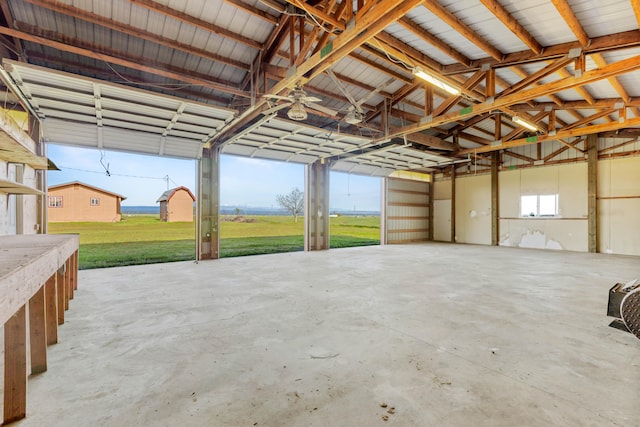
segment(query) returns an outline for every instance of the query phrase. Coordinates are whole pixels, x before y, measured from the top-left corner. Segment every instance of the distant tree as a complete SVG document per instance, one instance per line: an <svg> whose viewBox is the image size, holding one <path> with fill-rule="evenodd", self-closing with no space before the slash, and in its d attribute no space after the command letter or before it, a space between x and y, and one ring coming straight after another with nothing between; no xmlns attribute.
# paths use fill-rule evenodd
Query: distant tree
<svg viewBox="0 0 640 427"><path fill-rule="evenodd" d="M242 213L242 210L240 208L236 207L235 210L235 215L238 216Z"/></svg>
<svg viewBox="0 0 640 427"><path fill-rule="evenodd" d="M276 196L276 202L294 216L294 222L297 223L298 217L303 211L304 199L304 193L297 188L294 188L289 194Z"/></svg>

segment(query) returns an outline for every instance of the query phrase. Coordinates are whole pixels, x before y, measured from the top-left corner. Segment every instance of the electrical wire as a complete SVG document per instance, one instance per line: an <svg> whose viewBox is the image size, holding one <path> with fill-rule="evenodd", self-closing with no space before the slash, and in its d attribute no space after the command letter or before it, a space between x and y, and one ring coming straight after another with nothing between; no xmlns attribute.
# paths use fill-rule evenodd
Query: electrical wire
<svg viewBox="0 0 640 427"><path fill-rule="evenodd" d="M106 167L103 161L106 156L103 150L100 150L100 155L101 155L100 159L100 163L103 167L105 169L105 173L107 176L111 176L111 174L109 170L109 163L107 163Z"/></svg>
<svg viewBox="0 0 640 427"><path fill-rule="evenodd" d="M114 176L134 178L145 179L166 180L166 177L157 177L143 176L123 174L113 173L110 172L110 176ZM82 172L100 174L104 174L104 171L97 171L75 168L59 165L57 166L61 169L65 169L77 171ZM173 180L170 181L173 182Z"/></svg>
<svg viewBox="0 0 640 427"><path fill-rule="evenodd" d="M125 82L132 84L144 86L153 87L160 89L169 89L177 91L192 86L203 86L200 84L191 84L187 83L179 85L171 84L156 84L144 82L138 82L128 78L123 75L107 62L103 61L107 66L112 71Z"/></svg>
<svg viewBox="0 0 640 427"><path fill-rule="evenodd" d="M394 58L388 53L384 47L378 40L374 39L374 40L378 47L387 57L391 62L399 64L405 67L409 71L413 70L413 67L408 66L405 62Z"/></svg>
<svg viewBox="0 0 640 427"><path fill-rule="evenodd" d="M332 34L338 34L338 33L335 29L333 30L329 30L322 25L305 7L303 2L297 2L296 6L304 10L307 16L311 18L311 19L316 25L318 27L323 31ZM290 16L304 16L306 15L299 14L293 14L286 11L282 12Z"/></svg>

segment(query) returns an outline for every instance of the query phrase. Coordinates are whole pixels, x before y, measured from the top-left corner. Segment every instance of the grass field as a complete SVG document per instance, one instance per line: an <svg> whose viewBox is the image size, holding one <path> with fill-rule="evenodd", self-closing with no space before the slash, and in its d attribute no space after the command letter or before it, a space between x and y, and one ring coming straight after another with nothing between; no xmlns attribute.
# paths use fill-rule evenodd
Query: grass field
<svg viewBox="0 0 640 427"><path fill-rule="evenodd" d="M80 256L79 265L81 269L189 260L195 259L195 223L162 223L157 216L143 215L132 215L124 217L123 221L116 223L49 223L49 233L53 234L76 233L80 235ZM296 224L290 216L245 216L236 220L234 216L222 216L220 227L220 257L239 256L303 250L304 241L303 236L304 222L302 217ZM378 217L358 217L342 216L331 218L331 248L371 245L379 244L380 223Z"/></svg>

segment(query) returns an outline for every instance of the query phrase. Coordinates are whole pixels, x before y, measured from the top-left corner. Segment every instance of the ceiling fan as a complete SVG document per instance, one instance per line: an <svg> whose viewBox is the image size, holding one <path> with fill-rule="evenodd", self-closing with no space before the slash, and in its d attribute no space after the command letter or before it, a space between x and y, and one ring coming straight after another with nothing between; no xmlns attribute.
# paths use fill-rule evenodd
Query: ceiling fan
<svg viewBox="0 0 640 427"><path fill-rule="evenodd" d="M351 105L350 105L346 114L344 117L345 122L351 124L356 124L360 123L364 120L365 116L364 112L361 106L376 94L380 92L394 82L394 78L390 79L358 101L356 101L349 91L343 85L331 69L328 69L326 72L333 81L348 100Z"/></svg>
<svg viewBox="0 0 640 427"><path fill-rule="evenodd" d="M306 120L308 116L305 107L333 116L337 116L337 111L331 109L318 104L316 103L322 101L322 99L308 95L298 83L295 88L286 96L270 94L263 95L263 97L272 100L280 100L287 101L274 106L262 112L262 114L268 115L290 106L290 108L287 112L287 116L292 120L299 121Z"/></svg>

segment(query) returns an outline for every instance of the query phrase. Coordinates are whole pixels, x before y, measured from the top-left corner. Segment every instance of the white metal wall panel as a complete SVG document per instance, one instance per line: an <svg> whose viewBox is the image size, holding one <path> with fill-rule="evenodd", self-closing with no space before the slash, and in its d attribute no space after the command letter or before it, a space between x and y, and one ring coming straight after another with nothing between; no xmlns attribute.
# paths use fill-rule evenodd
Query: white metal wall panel
<svg viewBox="0 0 640 427"><path fill-rule="evenodd" d="M429 222L431 198L430 183L428 182L394 178L387 178L386 193L385 225L386 243L390 244L429 240Z"/></svg>
<svg viewBox="0 0 640 427"><path fill-rule="evenodd" d="M599 252L606 253L632 255L640 256L640 228L638 224L638 213L640 209L640 157L626 157L598 161L598 212L599 216L598 229Z"/></svg>
<svg viewBox="0 0 640 427"><path fill-rule="evenodd" d="M452 180L443 178L441 174L438 175L432 185L433 203L433 214L434 218L433 223L434 228L433 233L433 237L435 241L451 242L451 222L452 200Z"/></svg>
<svg viewBox="0 0 640 427"><path fill-rule="evenodd" d="M473 175L456 178L455 203L456 209L455 216L456 232L455 241L459 243L482 244L487 245L491 245L491 178L490 174L485 174L481 175Z"/></svg>

